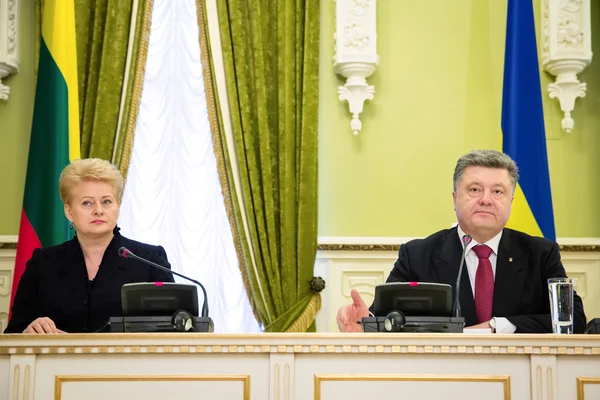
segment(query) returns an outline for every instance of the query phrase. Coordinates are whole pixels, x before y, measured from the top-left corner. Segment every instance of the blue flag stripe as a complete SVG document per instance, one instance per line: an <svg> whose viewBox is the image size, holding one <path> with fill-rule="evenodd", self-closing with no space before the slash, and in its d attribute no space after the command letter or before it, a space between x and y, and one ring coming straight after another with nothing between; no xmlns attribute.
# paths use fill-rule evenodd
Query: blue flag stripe
<svg viewBox="0 0 600 400"><path fill-rule="evenodd" d="M518 165L520 172L519 183L535 219L545 238L556 240L553 214L546 144L535 30L532 0L509 0L508 6L504 74L502 112L503 149Z"/></svg>

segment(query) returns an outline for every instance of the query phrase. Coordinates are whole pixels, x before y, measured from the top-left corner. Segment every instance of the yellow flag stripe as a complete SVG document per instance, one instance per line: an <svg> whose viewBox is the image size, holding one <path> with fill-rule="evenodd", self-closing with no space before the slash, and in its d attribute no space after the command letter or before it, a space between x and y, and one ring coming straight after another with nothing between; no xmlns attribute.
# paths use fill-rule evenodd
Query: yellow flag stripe
<svg viewBox="0 0 600 400"><path fill-rule="evenodd" d="M517 184L514 195L511 214L508 222L507 227L524 232L530 235L535 236L543 237L542 231L537 223L525 196L519 184Z"/></svg>
<svg viewBox="0 0 600 400"><path fill-rule="evenodd" d="M67 85L68 97L69 131L69 155L70 161L80 158L79 100L78 95L77 62L75 20L74 0L45 0L42 15L42 36Z"/></svg>
<svg viewBox="0 0 600 400"><path fill-rule="evenodd" d="M514 198L511 210L511 214L507 223L506 227L526 233L533 236L544 237L542 232L535 218L522 189L519 183L517 183L514 194ZM500 149L502 149L503 141L503 137L501 134L500 139Z"/></svg>

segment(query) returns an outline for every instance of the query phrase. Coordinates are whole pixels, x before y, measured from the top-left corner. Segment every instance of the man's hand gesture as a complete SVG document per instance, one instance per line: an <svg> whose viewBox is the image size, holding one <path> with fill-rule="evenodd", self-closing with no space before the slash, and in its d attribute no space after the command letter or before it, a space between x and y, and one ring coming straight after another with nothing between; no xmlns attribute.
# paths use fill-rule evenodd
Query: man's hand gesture
<svg viewBox="0 0 600 400"><path fill-rule="evenodd" d="M353 303L349 305L340 308L337 314L337 321L338 329L342 332L363 332L363 328L360 322L363 318L369 316L369 310L357 291L353 289L351 292Z"/></svg>

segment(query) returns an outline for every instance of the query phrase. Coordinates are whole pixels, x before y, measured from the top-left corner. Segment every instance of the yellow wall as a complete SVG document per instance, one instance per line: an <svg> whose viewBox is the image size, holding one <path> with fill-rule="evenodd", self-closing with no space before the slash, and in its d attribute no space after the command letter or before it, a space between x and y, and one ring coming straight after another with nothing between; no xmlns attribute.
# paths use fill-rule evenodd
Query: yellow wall
<svg viewBox="0 0 600 400"><path fill-rule="evenodd" d="M28 149L32 118L34 95L34 70L33 62L34 58L33 27L33 1L20 1L19 33L20 71L3 81L12 89L8 101L0 101L0 192L0 235L18 235L20 212L22 204Z"/></svg>
<svg viewBox="0 0 600 400"><path fill-rule="evenodd" d="M350 133L348 106L337 100L337 85L344 83L332 73L333 40L335 1L322 0L319 174L319 235L324 236L423 236L448 226L455 220L451 204L452 170L457 157L472 148L499 148L506 0L378 0L378 50L381 65L369 81L376 86L375 100L367 102L362 116L363 132L356 138ZM588 97L578 100L574 115L577 126L571 135L562 134L560 127L561 114L557 102L544 95L546 125L557 233L558 237L600 237L600 160L597 154L600 147L600 61L596 60L580 77L588 84ZM6 80L13 90L8 102L0 101L0 191L0 235L17 235L22 198L34 95L33 72L33 2L21 1L20 28L20 72ZM592 23L600 20L600 9L597 2L592 2ZM600 27L596 23L592 44L600 46ZM551 79L543 73L542 82L544 89ZM539 22L539 0L535 0L537 16Z"/></svg>
<svg viewBox="0 0 600 400"><path fill-rule="evenodd" d="M450 226L455 220L451 199L453 167L458 156L473 148L500 148L500 126L506 9L506 1L490 0L379 0L377 7L379 68L369 80L376 87L375 100L366 103L362 116L363 130L356 138L350 131L348 105L337 100L337 86L344 81L333 74L332 67L335 1L322 1L319 171L319 236L423 236ZM544 108L557 237L600 237L600 206L599 202L600 159L597 155L600 148L600 60L580 75L588 85L588 97L578 100L574 116L577 125L570 136L562 132L560 122L562 115L557 101L544 94ZM592 21L600 21L600 10L597 2L592 2ZM542 82L544 91L551 79L543 73ZM592 42L599 45L598 24ZM540 1L534 0L538 22Z"/></svg>

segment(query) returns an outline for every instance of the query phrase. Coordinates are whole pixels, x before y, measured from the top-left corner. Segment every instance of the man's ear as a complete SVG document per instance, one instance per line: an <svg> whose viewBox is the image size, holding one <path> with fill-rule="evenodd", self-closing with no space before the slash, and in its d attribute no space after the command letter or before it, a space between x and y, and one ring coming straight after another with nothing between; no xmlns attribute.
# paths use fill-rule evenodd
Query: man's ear
<svg viewBox="0 0 600 400"><path fill-rule="evenodd" d="M457 195L455 191L453 191L452 193L453 201L454 209L456 212L456 201Z"/></svg>

